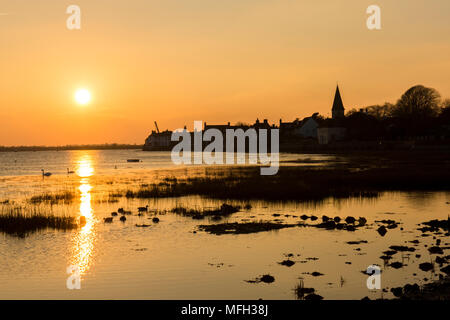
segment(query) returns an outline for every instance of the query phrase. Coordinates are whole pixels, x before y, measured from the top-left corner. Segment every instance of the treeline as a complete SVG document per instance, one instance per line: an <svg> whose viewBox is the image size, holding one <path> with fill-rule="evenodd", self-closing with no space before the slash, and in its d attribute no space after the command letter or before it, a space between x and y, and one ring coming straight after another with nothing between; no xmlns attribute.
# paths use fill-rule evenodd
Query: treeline
<svg viewBox="0 0 450 320"><path fill-rule="evenodd" d="M115 144L100 144L78 145L52 146L0 146L0 152L9 152L30 151L53 151L76 150L106 150L129 149L142 149L143 145L132 144L119 144L113 143Z"/></svg>
<svg viewBox="0 0 450 320"><path fill-rule="evenodd" d="M442 99L438 91L432 88L428 88L421 85L417 85L407 90L395 104L389 103L371 106L358 110L354 109L349 111L346 115L344 124L347 129L348 138L357 140L390 139L395 139L413 137L433 137L441 139L446 139L450 138L450 99Z"/></svg>

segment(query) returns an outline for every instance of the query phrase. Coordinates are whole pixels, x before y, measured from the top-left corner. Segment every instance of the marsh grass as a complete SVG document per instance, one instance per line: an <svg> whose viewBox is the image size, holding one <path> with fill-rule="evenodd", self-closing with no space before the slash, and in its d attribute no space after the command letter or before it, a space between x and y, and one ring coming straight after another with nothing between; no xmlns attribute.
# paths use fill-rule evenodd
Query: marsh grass
<svg viewBox="0 0 450 320"><path fill-rule="evenodd" d="M29 200L29 203L34 204L46 203L51 204L66 203L70 203L74 200L76 196L75 192L67 191L61 191L63 192L55 193L46 193L39 195L32 196Z"/></svg>
<svg viewBox="0 0 450 320"><path fill-rule="evenodd" d="M314 293L316 289L312 288L308 288L304 287L304 283L301 279L294 289L294 291L295 295L298 300L303 300L305 296L305 295Z"/></svg>
<svg viewBox="0 0 450 320"><path fill-rule="evenodd" d="M336 199L355 198L378 198L383 191L435 191L450 190L450 170L445 170L449 167L445 162L440 165L432 161L417 160L389 161L385 159L364 159L353 162L322 167L281 166L277 175L271 176L261 176L259 167L233 168L224 168L221 172L213 173L203 176L195 176L182 179L168 179L158 184L152 184L133 190L127 190L124 195L129 198L151 198L174 197L197 195L218 199L253 200L286 201L284 200L317 201L332 197Z"/></svg>
<svg viewBox="0 0 450 320"><path fill-rule="evenodd" d="M278 230L286 228L299 227L303 224L285 224L262 221L258 222L238 223L227 223L207 225L200 225L198 230L204 231L208 233L216 235L231 234L248 234L253 233L264 232L274 230Z"/></svg>
<svg viewBox="0 0 450 320"><path fill-rule="evenodd" d="M35 207L10 207L1 209L0 216L0 231L9 235L23 238L32 233L43 230L48 229L62 230L63 231L74 229L78 227L75 217L65 216L55 216L55 215L43 212L42 209Z"/></svg>
<svg viewBox="0 0 450 320"><path fill-rule="evenodd" d="M239 206L235 206L224 203L218 208L212 209L201 209L203 210L195 209L188 209L184 207L179 206L172 209L171 212L185 216L191 217L194 219L202 219L206 217L212 217L218 219L228 216L232 214L240 211L241 207Z"/></svg>

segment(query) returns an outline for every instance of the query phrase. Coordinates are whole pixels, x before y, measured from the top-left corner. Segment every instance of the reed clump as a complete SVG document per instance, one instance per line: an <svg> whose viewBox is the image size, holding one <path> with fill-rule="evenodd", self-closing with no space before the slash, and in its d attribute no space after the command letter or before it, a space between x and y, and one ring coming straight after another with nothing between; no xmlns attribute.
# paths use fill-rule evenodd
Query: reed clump
<svg viewBox="0 0 450 320"><path fill-rule="evenodd" d="M234 206L229 204L223 203L219 208L209 209L189 209L181 206L173 208L170 212L197 219L202 219L206 217L212 217L216 219L220 219L220 218L228 216L241 210L241 206Z"/></svg>
<svg viewBox="0 0 450 320"><path fill-rule="evenodd" d="M77 228L79 228L75 217L65 216L57 216L52 214L44 213L41 209L37 208L9 207L11 208L3 208L0 214L0 232L13 236L23 238L32 233L43 230L50 229L66 231Z"/></svg>
<svg viewBox="0 0 450 320"><path fill-rule="evenodd" d="M66 203L70 203L75 199L76 195L74 192L68 191L62 191L64 192L52 193L46 193L34 196L29 199L29 202L32 204L48 203L49 204L57 204L62 202Z"/></svg>

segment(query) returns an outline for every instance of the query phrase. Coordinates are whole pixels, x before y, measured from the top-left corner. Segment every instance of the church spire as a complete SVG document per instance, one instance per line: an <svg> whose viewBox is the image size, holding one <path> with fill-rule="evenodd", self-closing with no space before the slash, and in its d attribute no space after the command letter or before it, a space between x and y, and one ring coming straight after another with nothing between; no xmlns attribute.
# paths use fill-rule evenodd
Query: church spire
<svg viewBox="0 0 450 320"><path fill-rule="evenodd" d="M345 108L344 108L340 93L339 88L339 87L337 84L335 95L333 104L332 109L332 118L334 119L343 117L344 115Z"/></svg>

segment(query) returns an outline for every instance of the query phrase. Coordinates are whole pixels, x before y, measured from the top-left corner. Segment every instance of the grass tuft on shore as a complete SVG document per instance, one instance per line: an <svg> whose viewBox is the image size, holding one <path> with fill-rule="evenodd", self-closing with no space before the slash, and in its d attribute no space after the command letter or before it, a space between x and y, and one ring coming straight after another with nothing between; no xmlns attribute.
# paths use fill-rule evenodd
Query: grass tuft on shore
<svg viewBox="0 0 450 320"><path fill-rule="evenodd" d="M188 209L184 207L176 207L171 210L171 212L185 216L191 217L194 219L202 219L206 217L212 217L216 219L219 219L223 217L228 216L241 210L240 206L235 206L224 203L218 208L198 210L199 209Z"/></svg>
<svg viewBox="0 0 450 320"><path fill-rule="evenodd" d="M72 202L75 197L76 196L74 192L66 191L62 191L64 192L56 193L45 193L40 195L36 195L30 198L29 202L33 204L47 203L52 204L57 204L63 202L68 203Z"/></svg>
<svg viewBox="0 0 450 320"><path fill-rule="evenodd" d="M74 217L62 216L56 216L52 214L46 214L37 209L29 209L25 212L26 209L19 207L21 208L9 208L5 211L4 209L0 214L0 232L13 236L23 238L30 234L41 230L50 229L61 230L65 231L77 228L78 226Z"/></svg>
<svg viewBox="0 0 450 320"><path fill-rule="evenodd" d="M233 234L248 234L253 233L264 232L274 230L278 230L286 228L299 227L303 225L299 224L285 224L268 222L262 221L257 222L239 223L227 223L207 225L200 225L198 230L204 231L208 233L216 235Z"/></svg>

